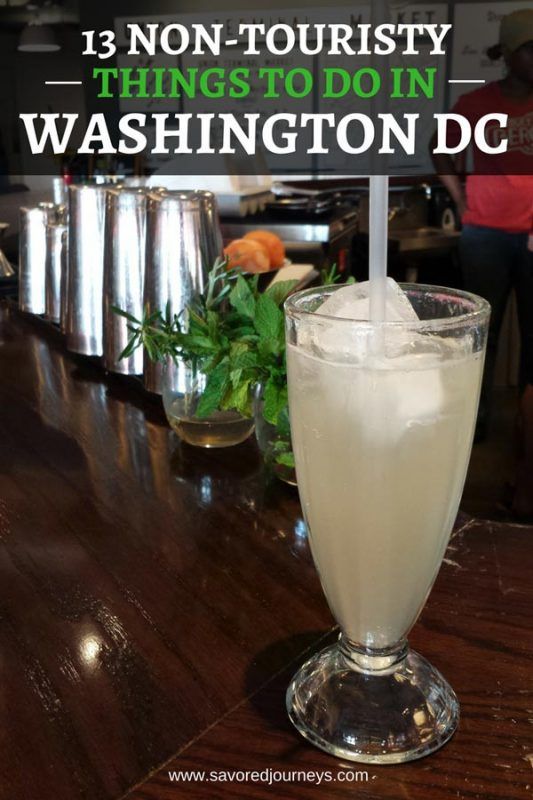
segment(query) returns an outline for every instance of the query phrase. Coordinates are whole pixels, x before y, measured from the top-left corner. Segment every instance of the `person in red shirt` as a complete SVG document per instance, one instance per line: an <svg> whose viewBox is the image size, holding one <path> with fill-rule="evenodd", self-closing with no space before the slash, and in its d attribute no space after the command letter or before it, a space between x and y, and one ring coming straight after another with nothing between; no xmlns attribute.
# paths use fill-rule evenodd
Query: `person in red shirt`
<svg viewBox="0 0 533 800"><path fill-rule="evenodd" d="M463 223L460 245L460 255L466 289L487 299L492 307L486 361L476 435L478 441L485 437L490 417L490 405L498 341L507 301L512 290L516 293L521 343L520 374L521 407L520 422L520 455L515 486L509 504L517 516L533 516L533 174L533 8L510 14L502 19L499 44L487 51L490 59L505 58L507 77L461 96L452 111L467 117L472 125L489 112L508 114L508 128L503 132L497 122L487 128L487 142L495 146L503 135L508 139L507 152L496 155L487 155L474 146L474 169L464 188L455 161L448 155L432 155L437 172L456 203Z"/></svg>

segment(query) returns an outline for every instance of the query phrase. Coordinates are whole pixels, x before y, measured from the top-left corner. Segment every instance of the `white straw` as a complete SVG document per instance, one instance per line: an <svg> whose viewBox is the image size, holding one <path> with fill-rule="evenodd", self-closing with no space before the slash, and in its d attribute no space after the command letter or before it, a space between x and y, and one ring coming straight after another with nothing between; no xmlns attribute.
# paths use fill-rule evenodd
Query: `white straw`
<svg viewBox="0 0 533 800"><path fill-rule="evenodd" d="M389 180L387 176L370 176L370 198L369 219L370 225L369 248L369 279L370 321L375 322L384 321L386 316L386 285L388 238L388 206Z"/></svg>

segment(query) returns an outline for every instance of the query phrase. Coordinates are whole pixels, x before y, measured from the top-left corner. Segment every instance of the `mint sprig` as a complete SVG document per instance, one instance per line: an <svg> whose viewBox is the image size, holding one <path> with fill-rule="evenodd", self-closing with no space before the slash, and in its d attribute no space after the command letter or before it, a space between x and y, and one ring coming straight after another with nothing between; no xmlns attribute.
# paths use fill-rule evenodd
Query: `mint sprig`
<svg viewBox="0 0 533 800"><path fill-rule="evenodd" d="M298 281L277 282L260 293L257 276L246 275L237 270L227 271L225 262L217 261L207 277L206 287L180 315L172 315L169 303L164 312L147 308L141 320L117 308L112 309L127 320L131 337L121 357L127 357L142 345L152 361L164 361L169 357L183 360L206 376L206 384L196 410L196 416L202 420L218 411L235 410L245 417L253 416L253 398L257 386L263 386L263 417L275 429L274 458L279 465L294 467L294 461L290 441L285 353L286 348L283 303L296 286ZM323 285L336 283L339 277L334 265L330 270L321 272Z"/></svg>

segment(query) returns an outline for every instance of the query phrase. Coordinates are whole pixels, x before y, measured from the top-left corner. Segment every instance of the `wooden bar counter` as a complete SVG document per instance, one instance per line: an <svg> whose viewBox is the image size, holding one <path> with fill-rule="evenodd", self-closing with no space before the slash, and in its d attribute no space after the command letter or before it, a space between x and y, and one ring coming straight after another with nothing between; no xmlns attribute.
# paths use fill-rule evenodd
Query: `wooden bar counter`
<svg viewBox="0 0 533 800"><path fill-rule="evenodd" d="M310 557L296 492L266 475L253 442L226 451L200 451L181 445L167 426L159 403L131 381L105 376L98 363L68 355L58 332L2 303L0 307L0 800L170 800L176 798L343 798L433 800L471 798L520 800L531 796L533 784L533 584L532 577L533 529L460 518L436 586L409 640L447 676L459 696L463 717L453 741L431 757L403 766L378 767L341 763L313 748L294 732L285 714L284 693L292 673L306 657L336 636ZM265 772L299 774L271 783L240 773ZM204 772L205 776L177 775L178 770ZM301 780L303 772L322 775L322 779Z"/></svg>

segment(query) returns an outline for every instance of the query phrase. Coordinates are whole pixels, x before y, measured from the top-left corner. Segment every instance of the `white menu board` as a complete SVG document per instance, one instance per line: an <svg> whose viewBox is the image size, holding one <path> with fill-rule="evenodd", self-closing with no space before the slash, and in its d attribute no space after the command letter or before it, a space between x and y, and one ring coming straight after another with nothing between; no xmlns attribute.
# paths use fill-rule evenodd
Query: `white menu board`
<svg viewBox="0 0 533 800"><path fill-rule="evenodd" d="M445 99L446 56L435 57L431 55L432 44L419 42L417 46L419 50L418 56L406 56L397 51L387 59L374 65L380 70L384 80L383 102L359 99L351 92L336 100L319 99L317 109L319 113L335 112L338 118L356 112L367 114L376 119L378 113L392 113L399 120L407 113L419 113L420 117L417 122L417 153L419 157L416 164L399 147L397 153L389 157L388 162L389 169L397 175L414 170L418 173L432 172L433 168L429 152L429 142L435 128L434 113L443 111ZM422 98L405 99L389 99L390 83L389 70L398 67L415 67L423 73L425 68L436 68L434 96L430 101ZM319 169L328 172L360 173L368 168L368 156L353 156L338 149L332 154L319 157ZM319 70L332 66L340 67L350 73L359 66L355 57L345 56L333 58L324 57L319 60ZM376 141L380 141L381 127L376 122Z"/></svg>
<svg viewBox="0 0 533 800"><path fill-rule="evenodd" d="M130 98L119 98L119 108L121 113L142 112L142 113L171 112L178 113L181 109L180 99L160 98L149 98L143 99L134 97ZM167 70L172 67L178 67L178 57L159 53L154 56L145 55L129 56L120 52L117 56L117 67L122 68L130 68L135 71L131 74L136 77L135 69L152 69L159 68ZM147 90L148 94L154 93L154 77L148 72L147 77ZM168 91L169 81L167 77L163 81L164 92Z"/></svg>
<svg viewBox="0 0 533 800"><path fill-rule="evenodd" d="M230 68L249 65L253 73L262 66L282 67L287 71L295 67L304 67L314 74L316 85L320 85L320 70L327 65L340 67L352 71L368 60L357 56L303 56L297 52L278 57L264 52L252 59L243 55L239 46L234 44L240 22L263 22L267 27L279 23L294 24L340 23L349 24L372 23L372 3L365 2L351 6L287 9L244 10L170 14L121 17L114 19L118 46L124 48L128 45L127 23L144 25L157 23L160 28L177 22L190 28L192 24L222 24L222 41L227 42L219 56L206 55L200 59L185 51L176 61L183 70L193 66ZM321 100L317 90L301 99L284 98L258 101L261 95L261 84L255 78L249 97L237 100L202 100L201 104L185 97L181 98L174 110L193 114L201 106L202 112L223 112L238 114L257 111L266 115L290 112L298 114L330 111L340 116L358 109L374 115L380 110L372 103L359 103L352 93L333 103ZM421 52L417 57L405 57L398 51L389 59L380 61L380 66L395 66L438 67L436 97L423 113L418 125L419 141L429 140L434 128L433 111L444 108L444 92L445 56L435 58L430 55L431 48L427 39L419 44ZM446 24L449 16L447 3L401 2L390 2L385 18L393 24ZM366 155L358 159L337 150L325 156L307 155L301 146L299 155L291 159L291 170L310 172L317 169L328 174L345 170L349 173L358 172L357 165L368 168ZM123 51L118 57L120 66L176 66L175 57L158 54L154 57L140 56L126 58ZM416 102L399 104L392 101L389 108L393 113L420 111ZM268 161L272 170L287 170L287 160L269 154ZM416 165L417 171L431 170L427 149L424 145L420 150L421 163ZM161 111L171 110L173 103L163 99L152 101L151 109ZM391 162L391 168L400 172L408 168L399 154ZM121 111L128 111L138 107L135 100L121 100ZM305 132L299 132L299 139L302 144L310 137L310 128Z"/></svg>
<svg viewBox="0 0 533 800"><path fill-rule="evenodd" d="M459 4L455 6L453 50L451 78L459 80L484 80L488 82L501 79L504 66L502 61L491 62L486 54L487 49L498 42L500 22L502 17L517 10L532 8L531 0L507 0L498 2ZM453 105L459 96L476 87L452 83L450 100Z"/></svg>
<svg viewBox="0 0 533 800"><path fill-rule="evenodd" d="M239 23L263 23L268 27L275 24L282 23L291 25L308 23L312 24L333 22L353 25L372 22L372 2L363 2L347 6L327 6L309 9L304 8L272 9L249 9L192 13L134 15L115 18L115 29L118 47L128 47L128 23L144 25L157 23L161 27L175 23L180 23L188 27L194 23L209 25L219 23L223 25L222 34L224 39L237 37ZM386 15L386 21L396 24L441 24L448 22L448 7L446 3L424 3L390 2L390 8Z"/></svg>
<svg viewBox="0 0 533 800"><path fill-rule="evenodd" d="M294 114L313 113L313 93L301 98L291 98L280 92L280 98L267 99L263 97L267 81L259 81L258 72L261 68L282 68L287 72L296 67L306 69L313 75L313 57L300 55L275 56L267 54L250 58L244 57L231 48L224 48L219 57L206 56L201 59L186 54L181 57L181 66L183 70L194 67L207 68L221 68L228 74L233 68L249 67L251 71L249 96L238 99L224 98L224 100L203 98L200 104L184 96L182 100L183 112L194 114L200 105L202 113L225 113L234 114L238 121L244 114L259 113L265 117L277 114ZM310 171L312 167L312 156L300 151L290 158L290 169L300 171ZM281 158L269 153L267 157L271 170L287 170L287 157Z"/></svg>

